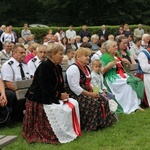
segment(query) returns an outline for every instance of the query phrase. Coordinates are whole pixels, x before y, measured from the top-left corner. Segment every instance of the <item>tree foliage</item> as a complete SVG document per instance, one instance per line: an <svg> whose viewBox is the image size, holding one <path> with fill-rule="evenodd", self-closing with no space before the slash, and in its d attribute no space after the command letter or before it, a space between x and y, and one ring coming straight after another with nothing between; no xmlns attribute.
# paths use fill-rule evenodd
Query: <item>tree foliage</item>
<svg viewBox="0 0 150 150"><path fill-rule="evenodd" d="M116 0L94 0L96 1L88 0L51 0L8 0L7 1L2 0L0 7L1 24L11 24L17 26L22 26L24 22L31 23L41 23L46 24L52 26L52 25L63 26L67 26L71 24L78 26L83 24L87 24L92 26L95 25L103 25L101 24L114 25L127 23L130 24L136 24L140 23L145 24L150 24L150 17L149 19L150 13L149 7L150 5L150 1L146 0L147 1L141 0L128 0L124 1Z"/></svg>

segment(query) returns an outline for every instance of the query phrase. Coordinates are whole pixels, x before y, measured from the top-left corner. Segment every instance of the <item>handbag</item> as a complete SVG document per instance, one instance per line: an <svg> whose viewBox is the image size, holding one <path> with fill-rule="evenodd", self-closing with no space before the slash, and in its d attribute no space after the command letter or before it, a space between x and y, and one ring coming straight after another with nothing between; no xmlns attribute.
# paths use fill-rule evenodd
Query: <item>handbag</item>
<svg viewBox="0 0 150 150"><path fill-rule="evenodd" d="M111 99L108 101L109 105L110 111L112 114L115 113L118 107L118 104L112 99Z"/></svg>

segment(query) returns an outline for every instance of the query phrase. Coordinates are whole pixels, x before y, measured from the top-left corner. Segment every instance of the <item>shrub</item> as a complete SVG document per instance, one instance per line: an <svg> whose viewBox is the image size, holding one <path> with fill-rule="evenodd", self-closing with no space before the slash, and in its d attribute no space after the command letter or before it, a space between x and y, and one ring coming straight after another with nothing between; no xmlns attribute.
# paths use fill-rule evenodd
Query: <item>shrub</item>
<svg viewBox="0 0 150 150"><path fill-rule="evenodd" d="M30 27L30 29L33 35L34 33L35 37L35 39L36 39L40 42L44 40L42 39L46 36L44 35L47 35L49 30L53 30L54 35L57 31L57 27L41 28L35 28L31 27L33 28ZM101 26L88 26L88 31L92 34L90 35L95 34L99 34L97 33L101 30ZM115 35L115 34L119 27L119 25L117 26L108 26L106 25L107 30L109 34L111 34ZM17 34L19 38L21 35L21 33L22 27L14 27L14 30ZM138 27L138 25L130 25L129 27L132 32L134 31L134 29ZM81 27L74 27L74 31L75 30L78 35L79 33L79 31L83 28ZM148 26L143 25L143 28L145 31L150 32L150 31L149 31L150 27ZM68 30L68 27L62 27L64 31Z"/></svg>

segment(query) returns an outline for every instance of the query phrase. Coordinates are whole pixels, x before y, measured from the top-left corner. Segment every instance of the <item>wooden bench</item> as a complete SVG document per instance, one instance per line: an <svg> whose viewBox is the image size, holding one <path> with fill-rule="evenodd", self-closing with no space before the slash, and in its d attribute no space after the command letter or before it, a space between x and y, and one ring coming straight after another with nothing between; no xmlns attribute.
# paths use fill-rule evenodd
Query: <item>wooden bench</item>
<svg viewBox="0 0 150 150"><path fill-rule="evenodd" d="M16 141L17 140L17 136L13 136L9 135L8 136L4 135L0 135L0 149L1 149L7 146L7 145L12 143Z"/></svg>
<svg viewBox="0 0 150 150"><path fill-rule="evenodd" d="M134 75L135 75L136 72L137 74L138 68L138 64L131 64L130 73Z"/></svg>
<svg viewBox="0 0 150 150"><path fill-rule="evenodd" d="M138 64L131 64L130 71L131 74L135 75L136 72L137 74L138 68ZM62 66L62 70L64 81L65 79L65 77L66 71L69 66L70 65L60 65Z"/></svg>
<svg viewBox="0 0 150 150"><path fill-rule="evenodd" d="M69 66L70 65L61 65L62 68L63 78L65 80L66 71Z"/></svg>
<svg viewBox="0 0 150 150"><path fill-rule="evenodd" d="M16 91L15 91L17 99L18 100L24 99L25 97L25 95L28 89L32 83L33 80L31 79L27 79L29 80L14 81L14 86Z"/></svg>

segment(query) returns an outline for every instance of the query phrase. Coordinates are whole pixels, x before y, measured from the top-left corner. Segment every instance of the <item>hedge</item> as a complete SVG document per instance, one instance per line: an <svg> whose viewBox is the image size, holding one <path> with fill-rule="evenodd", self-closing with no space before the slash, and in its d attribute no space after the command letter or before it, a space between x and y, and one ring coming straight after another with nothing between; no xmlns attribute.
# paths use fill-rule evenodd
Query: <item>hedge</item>
<svg viewBox="0 0 150 150"><path fill-rule="evenodd" d="M32 34L36 35L35 36L35 39L39 41L40 42L42 41L45 36L46 35L47 35L49 30L53 30L54 35L57 31L57 27L41 28L30 27L29 29L31 30ZM96 34L101 30L101 26L88 26L88 31L92 34L90 35L95 34ZM119 28L119 26L107 26L106 24L106 28L109 34L111 34L115 35L116 32ZM17 34L19 38L21 35L21 30L24 28L20 27L14 27L14 30ZM143 29L146 30L144 31L150 33L150 26L143 25ZM130 25L129 27L132 32L134 31L134 29L138 27L138 25ZM78 35L79 33L79 31L83 28L81 27L74 27L74 31L75 30ZM68 30L68 27L63 27L61 28L65 31Z"/></svg>

